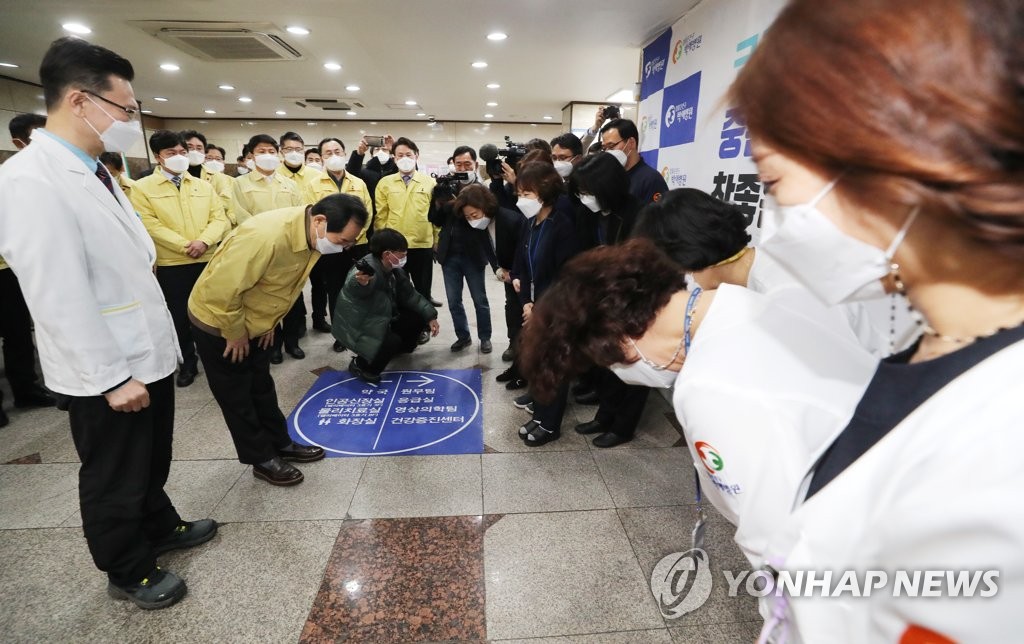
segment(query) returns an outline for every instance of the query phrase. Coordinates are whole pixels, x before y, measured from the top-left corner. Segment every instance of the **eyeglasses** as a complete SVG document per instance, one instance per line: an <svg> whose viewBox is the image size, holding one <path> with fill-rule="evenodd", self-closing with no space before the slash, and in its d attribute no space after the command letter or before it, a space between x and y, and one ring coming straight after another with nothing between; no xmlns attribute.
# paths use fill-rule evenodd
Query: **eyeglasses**
<svg viewBox="0 0 1024 644"><path fill-rule="evenodd" d="M616 148L616 147L625 143L625 141L620 139L619 141L604 141L602 144L602 149L605 151L609 151Z"/></svg>
<svg viewBox="0 0 1024 644"><path fill-rule="evenodd" d="M110 100L100 95L89 90L82 90L83 92L101 100L108 104L121 110L131 118L135 118L138 113L137 109L124 106Z"/></svg>
<svg viewBox="0 0 1024 644"><path fill-rule="evenodd" d="M286 153L289 152L303 152L304 148L300 146L298 147L286 147L282 146L281 150Z"/></svg>

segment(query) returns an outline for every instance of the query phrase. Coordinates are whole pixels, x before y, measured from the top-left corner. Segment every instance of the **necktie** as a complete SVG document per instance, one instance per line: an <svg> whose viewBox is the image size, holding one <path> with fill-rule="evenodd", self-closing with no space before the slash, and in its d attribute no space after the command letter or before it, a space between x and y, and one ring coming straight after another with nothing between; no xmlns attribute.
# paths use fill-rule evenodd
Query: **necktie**
<svg viewBox="0 0 1024 644"><path fill-rule="evenodd" d="M171 178L172 183L174 184L176 188L180 189L182 179L181 176L175 176Z"/></svg>
<svg viewBox="0 0 1024 644"><path fill-rule="evenodd" d="M110 192L110 193L116 197L113 186L112 180L107 170L101 163L97 163L96 175L104 185Z"/></svg>

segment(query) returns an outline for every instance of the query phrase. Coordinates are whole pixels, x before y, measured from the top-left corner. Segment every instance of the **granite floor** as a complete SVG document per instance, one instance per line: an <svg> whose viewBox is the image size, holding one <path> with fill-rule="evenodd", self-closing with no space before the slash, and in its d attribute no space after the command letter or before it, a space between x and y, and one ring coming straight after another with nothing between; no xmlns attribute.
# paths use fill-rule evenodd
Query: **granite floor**
<svg viewBox="0 0 1024 644"><path fill-rule="evenodd" d="M663 556L689 549L694 496L689 456L665 398L652 394L634 441L609 450L595 449L571 427L592 418L596 408L569 405L561 439L539 448L526 448L515 432L529 415L511 405L512 394L493 378L506 367L499 354L506 348L502 284L487 281L494 326L494 353L480 355L477 344L456 355L448 350L455 337L447 304L440 312L442 335L392 366L410 369L479 369L483 375L484 454L331 458L302 467L306 482L294 488L275 488L254 479L249 467L239 464L223 420L202 374L191 388L177 389L174 454L168 491L184 518L214 517L222 526L214 540L195 549L164 554L160 564L186 578L190 593L171 609L149 612L106 598L104 576L94 569L82 534L77 495L77 459L65 414L53 409L27 411L8 409L12 423L0 431L0 636L4 642L152 642L169 640L211 642L512 642L596 644L746 642L755 640L761 623L752 599L730 598L719 584L703 607L678 619L666 619L649 587L652 569ZM334 354L329 336L311 330L301 343L308 357L273 367L281 408L289 413L324 369L345 370L350 354ZM745 570L749 568L732 542L728 523L712 515L707 539L714 569ZM440 267L435 267L434 294L444 299ZM468 293L465 298L471 325L475 319Z"/></svg>

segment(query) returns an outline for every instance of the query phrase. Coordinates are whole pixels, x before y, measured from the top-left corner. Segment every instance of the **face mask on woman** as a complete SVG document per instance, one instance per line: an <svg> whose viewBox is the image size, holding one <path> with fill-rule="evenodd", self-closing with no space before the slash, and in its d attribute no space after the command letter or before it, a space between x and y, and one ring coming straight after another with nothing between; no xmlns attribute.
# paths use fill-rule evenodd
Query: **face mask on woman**
<svg viewBox="0 0 1024 644"><path fill-rule="evenodd" d="M668 364L658 365L646 358L634 342L629 340L639 357L638 361L628 364L613 364L608 367L622 381L627 384L658 388L671 388L678 377L678 372L668 370L669 365L675 361L675 356ZM684 342L680 341L680 350Z"/></svg>
<svg viewBox="0 0 1024 644"><path fill-rule="evenodd" d="M516 204L518 208L524 216L530 219L534 218L542 208L542 204L539 200L527 197L520 197Z"/></svg>
<svg viewBox="0 0 1024 644"><path fill-rule="evenodd" d="M483 217L478 219L472 220L468 220L469 225L474 228L480 230L484 230L490 225L491 219L487 217Z"/></svg>
<svg viewBox="0 0 1024 644"><path fill-rule="evenodd" d="M581 203L591 211L596 213L601 210L600 204L596 196L587 194L581 194L579 198L580 198Z"/></svg>
<svg viewBox="0 0 1024 644"><path fill-rule="evenodd" d="M844 233L826 216L818 210L817 205L837 184L836 178L807 203L777 207L779 212L767 214L762 240L758 247L787 270L822 302L831 306L841 303L885 297L885 291L881 281L891 271L894 254L904 239L917 214L917 208L912 210L889 247L885 251Z"/></svg>

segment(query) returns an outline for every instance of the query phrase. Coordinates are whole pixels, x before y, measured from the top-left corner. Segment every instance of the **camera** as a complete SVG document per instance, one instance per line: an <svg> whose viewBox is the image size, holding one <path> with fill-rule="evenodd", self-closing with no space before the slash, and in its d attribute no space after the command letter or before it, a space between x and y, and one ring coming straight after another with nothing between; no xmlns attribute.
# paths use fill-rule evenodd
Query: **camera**
<svg viewBox="0 0 1024 644"><path fill-rule="evenodd" d="M439 176L435 174L430 175L435 181L438 186L448 184L449 185L469 180L469 172L453 172L446 175Z"/></svg>
<svg viewBox="0 0 1024 644"><path fill-rule="evenodd" d="M525 144L513 142L510 136L505 136L505 149L489 144L480 148L480 157L486 161L486 171L489 177L499 177L503 174L501 166L502 162L501 156L511 167L515 168L518 163L528 152Z"/></svg>
<svg viewBox="0 0 1024 644"><path fill-rule="evenodd" d="M375 275L375 271L373 267L371 267L366 257L363 257L354 264L355 268L360 272L366 275L371 276Z"/></svg>
<svg viewBox="0 0 1024 644"><path fill-rule="evenodd" d="M384 146L384 136L365 136L364 139L368 147L379 148Z"/></svg>
<svg viewBox="0 0 1024 644"><path fill-rule="evenodd" d="M604 120L608 120L617 119L621 117L620 107L615 105L610 105L603 108L602 116Z"/></svg>
<svg viewBox="0 0 1024 644"><path fill-rule="evenodd" d="M440 176L436 174L431 175L434 179L436 183L433 193L433 199L439 204L453 200L456 196L463 183L468 183L470 175L466 172L455 172Z"/></svg>

